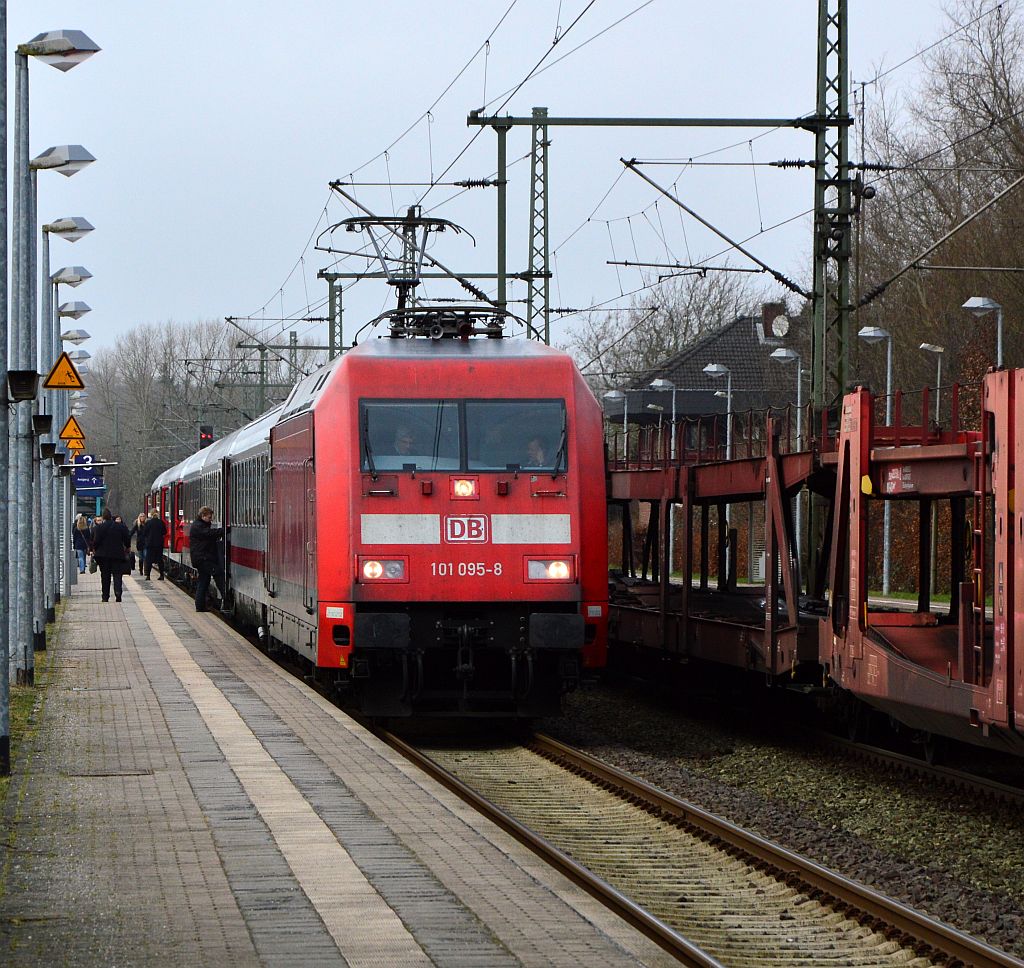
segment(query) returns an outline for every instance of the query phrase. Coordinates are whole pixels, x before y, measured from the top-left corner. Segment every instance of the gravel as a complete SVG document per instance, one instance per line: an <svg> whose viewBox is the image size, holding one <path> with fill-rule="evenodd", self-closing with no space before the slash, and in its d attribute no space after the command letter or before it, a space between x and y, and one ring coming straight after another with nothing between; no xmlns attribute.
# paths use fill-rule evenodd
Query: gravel
<svg viewBox="0 0 1024 968"><path fill-rule="evenodd" d="M781 738L775 726L751 716L751 724L722 725L727 712L708 720L680 712L678 699L653 696L650 687L630 683L595 687L566 697L564 717L539 724L545 732L736 823L1020 957L1024 957L1024 819L1020 807L980 803L974 795L955 791L928 778L884 773L882 768L798 740Z"/></svg>

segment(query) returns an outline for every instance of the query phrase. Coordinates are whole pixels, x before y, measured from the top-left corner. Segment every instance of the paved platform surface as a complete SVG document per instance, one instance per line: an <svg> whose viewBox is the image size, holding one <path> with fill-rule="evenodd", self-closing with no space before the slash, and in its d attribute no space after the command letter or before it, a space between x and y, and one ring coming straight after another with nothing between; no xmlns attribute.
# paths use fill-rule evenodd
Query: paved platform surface
<svg viewBox="0 0 1024 968"><path fill-rule="evenodd" d="M415 769L304 684L287 675L214 615L196 613L189 598L168 583L126 580L123 604L99 602L99 576L85 575L62 611L51 647L40 729L19 756L0 831L0 964L14 966L86 965L451 966L615 966L675 964L669 957L452 795Z"/></svg>

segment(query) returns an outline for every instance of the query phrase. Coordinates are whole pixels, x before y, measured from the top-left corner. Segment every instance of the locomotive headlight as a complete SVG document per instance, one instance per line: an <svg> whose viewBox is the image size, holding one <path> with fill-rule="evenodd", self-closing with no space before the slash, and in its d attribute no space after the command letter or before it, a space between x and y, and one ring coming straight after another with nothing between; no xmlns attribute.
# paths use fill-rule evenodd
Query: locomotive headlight
<svg viewBox="0 0 1024 968"><path fill-rule="evenodd" d="M361 579L368 582L383 582L394 581L403 582L407 580L407 563L405 559L393 559L359 558L358 563L358 572Z"/></svg>
<svg viewBox="0 0 1024 968"><path fill-rule="evenodd" d="M476 499L478 496L478 481L474 478L451 478L451 497L457 499Z"/></svg>
<svg viewBox="0 0 1024 968"><path fill-rule="evenodd" d="M526 559L527 571L527 581L546 581L569 582L574 580L572 559L533 559Z"/></svg>
<svg viewBox="0 0 1024 968"><path fill-rule="evenodd" d="M564 561L557 560L551 562L547 568L547 576L553 580L567 580L570 576L571 572L568 563Z"/></svg>

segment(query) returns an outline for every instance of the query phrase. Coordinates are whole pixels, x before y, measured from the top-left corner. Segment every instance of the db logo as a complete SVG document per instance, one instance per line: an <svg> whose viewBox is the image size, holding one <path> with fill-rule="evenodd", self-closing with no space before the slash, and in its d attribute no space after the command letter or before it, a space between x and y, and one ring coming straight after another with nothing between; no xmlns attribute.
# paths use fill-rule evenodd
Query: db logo
<svg viewBox="0 0 1024 968"><path fill-rule="evenodd" d="M466 516L445 516L445 542L450 543L486 543L488 538L487 529L487 517L483 515L470 515Z"/></svg>

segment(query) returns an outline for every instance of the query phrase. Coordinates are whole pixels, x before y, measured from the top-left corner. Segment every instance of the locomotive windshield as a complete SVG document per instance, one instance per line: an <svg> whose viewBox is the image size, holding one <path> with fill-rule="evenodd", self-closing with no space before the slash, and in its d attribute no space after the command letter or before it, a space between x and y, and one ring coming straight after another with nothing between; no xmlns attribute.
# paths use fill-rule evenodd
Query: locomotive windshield
<svg viewBox="0 0 1024 968"><path fill-rule="evenodd" d="M554 470L556 466L564 467L564 445L562 438L565 421L565 409L563 400L488 400L465 402L468 459L467 470L498 471L516 466L525 470Z"/></svg>
<svg viewBox="0 0 1024 968"><path fill-rule="evenodd" d="M564 400L468 400L360 401L361 466L363 471L438 470L501 471L515 468L530 471L564 469L566 462L566 417Z"/></svg>
<svg viewBox="0 0 1024 968"><path fill-rule="evenodd" d="M457 402L442 400L361 402L360 410L362 470L460 470L460 424Z"/></svg>

